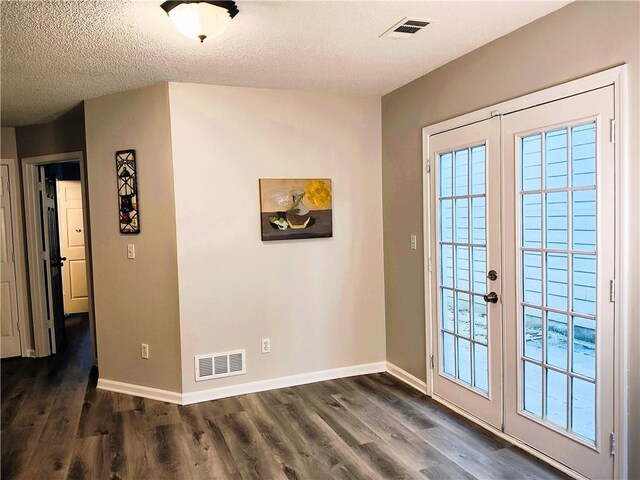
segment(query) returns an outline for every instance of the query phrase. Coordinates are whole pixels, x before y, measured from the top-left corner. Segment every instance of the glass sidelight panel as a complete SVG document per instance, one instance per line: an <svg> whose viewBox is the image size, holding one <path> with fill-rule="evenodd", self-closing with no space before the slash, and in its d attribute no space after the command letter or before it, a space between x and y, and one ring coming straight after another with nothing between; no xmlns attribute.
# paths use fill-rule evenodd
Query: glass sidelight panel
<svg viewBox="0 0 640 480"><path fill-rule="evenodd" d="M525 361L523 367L523 379L522 383L523 391L523 409L528 412L536 416L541 416L542 412L542 371L540 365Z"/></svg>
<svg viewBox="0 0 640 480"><path fill-rule="evenodd" d="M546 360L549 365L565 370L568 364L568 332L567 315L550 311L547 313L546 334Z"/></svg>
<svg viewBox="0 0 640 480"><path fill-rule="evenodd" d="M519 159L520 181L520 299L520 357L522 364L519 378L520 410L556 427L593 442L597 436L595 422L597 373L597 283L596 195L595 154L595 124L591 123L532 134L520 139Z"/></svg>
<svg viewBox="0 0 640 480"><path fill-rule="evenodd" d="M471 147L439 154L438 203L438 214L441 226L439 230L439 271L438 275L440 295L440 371L455 381L484 394L488 393L489 378L488 369L488 335L487 308L482 296L487 293L486 156L486 145L477 145Z"/></svg>
<svg viewBox="0 0 640 480"><path fill-rule="evenodd" d="M540 248L542 245L541 240L542 226L541 195L539 194L527 194L522 196L522 229L523 247Z"/></svg>
<svg viewBox="0 0 640 480"><path fill-rule="evenodd" d="M524 356L534 360L540 361L542 358L542 316L543 314L541 310L529 307L525 307L524 312Z"/></svg>
<svg viewBox="0 0 640 480"><path fill-rule="evenodd" d="M590 379L595 379L595 370L596 360L595 356L596 348L596 322L592 319L578 317L574 317L573 321L572 348L572 372L579 374Z"/></svg>
<svg viewBox="0 0 640 480"><path fill-rule="evenodd" d="M448 374L452 376L456 376L456 364L455 357L454 336L447 333L443 333L442 346L442 359L443 371Z"/></svg>
<svg viewBox="0 0 640 480"><path fill-rule="evenodd" d="M470 319L470 304L469 293L458 292L456 293L457 299L457 313L456 317L457 321L456 333L467 338L470 336L470 330L471 326Z"/></svg>
<svg viewBox="0 0 640 480"><path fill-rule="evenodd" d="M536 134L522 139L521 149L522 165L522 179L521 183L522 191L537 190L541 189L541 177L542 173L541 166L541 134Z"/></svg>
<svg viewBox="0 0 640 480"><path fill-rule="evenodd" d="M454 321L455 315L454 310L455 306L454 301L454 291L447 289L442 289L441 310L442 318L441 329L446 330L452 332L454 331Z"/></svg>
<svg viewBox="0 0 640 480"><path fill-rule="evenodd" d="M469 243L469 198L455 199L455 216L454 220L455 224L455 243Z"/></svg>
<svg viewBox="0 0 640 480"><path fill-rule="evenodd" d="M568 287L567 278L567 254L548 253L546 259L546 306L564 311L567 311L567 291Z"/></svg>
<svg viewBox="0 0 640 480"><path fill-rule="evenodd" d="M542 255L538 252L533 252L525 251L523 254L523 290L524 302L534 305L541 305L542 297L541 298L542 286Z"/></svg>
<svg viewBox="0 0 640 480"><path fill-rule="evenodd" d="M441 282L443 286L451 288L453 287L453 281L454 273L453 266L454 262L453 253L453 247L450 245L441 245L440 255L442 265L441 276Z"/></svg>
<svg viewBox="0 0 640 480"><path fill-rule="evenodd" d="M572 431L582 437L594 442L596 433L595 428L595 383L583 380L579 378L572 378L572 403L571 418L572 416L571 427Z"/></svg>
<svg viewBox="0 0 640 480"><path fill-rule="evenodd" d="M567 133L564 128L563 130L549 132L545 134L545 186L547 189L558 188L563 188L567 186Z"/></svg>
<svg viewBox="0 0 640 480"><path fill-rule="evenodd" d="M546 416L549 421L563 428L567 428L567 375L551 369L547 369L546 387L545 391L546 397L545 401L546 407Z"/></svg>
<svg viewBox="0 0 640 480"><path fill-rule="evenodd" d="M483 391L484 393L488 391L488 347L479 343L474 343L474 386Z"/></svg>
<svg viewBox="0 0 640 480"><path fill-rule="evenodd" d="M452 195L453 181L453 173L452 154L448 153L440 156L440 191L443 197L448 197Z"/></svg>
<svg viewBox="0 0 640 480"><path fill-rule="evenodd" d="M463 149L454 152L454 194L457 196L466 196L469 192L469 149Z"/></svg>
<svg viewBox="0 0 640 480"><path fill-rule="evenodd" d="M546 208L545 229L546 247L550 249L566 249L567 245L567 192L546 193Z"/></svg>

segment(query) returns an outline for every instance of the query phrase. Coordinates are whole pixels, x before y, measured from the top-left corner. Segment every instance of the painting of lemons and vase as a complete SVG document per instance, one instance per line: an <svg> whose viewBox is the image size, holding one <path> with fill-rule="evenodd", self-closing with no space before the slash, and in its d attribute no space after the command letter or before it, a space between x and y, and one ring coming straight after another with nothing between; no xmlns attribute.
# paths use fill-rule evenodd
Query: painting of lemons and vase
<svg viewBox="0 0 640 480"><path fill-rule="evenodd" d="M261 225L263 241L297 239L319 238L332 237L332 192L330 179L260 179Z"/></svg>

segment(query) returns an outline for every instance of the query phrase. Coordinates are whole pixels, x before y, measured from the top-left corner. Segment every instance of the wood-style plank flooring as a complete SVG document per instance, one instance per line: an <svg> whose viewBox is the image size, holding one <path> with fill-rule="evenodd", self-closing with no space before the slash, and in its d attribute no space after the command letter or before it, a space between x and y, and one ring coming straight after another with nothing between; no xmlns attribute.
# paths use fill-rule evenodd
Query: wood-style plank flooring
<svg viewBox="0 0 640 480"><path fill-rule="evenodd" d="M97 373L91 366L85 316L68 320L68 343L61 353L47 359L19 359L2 361L1 412L2 479L292 479L502 479L563 479L562 475L501 440L485 432L386 374L361 376L223 399L184 407L95 389Z"/></svg>

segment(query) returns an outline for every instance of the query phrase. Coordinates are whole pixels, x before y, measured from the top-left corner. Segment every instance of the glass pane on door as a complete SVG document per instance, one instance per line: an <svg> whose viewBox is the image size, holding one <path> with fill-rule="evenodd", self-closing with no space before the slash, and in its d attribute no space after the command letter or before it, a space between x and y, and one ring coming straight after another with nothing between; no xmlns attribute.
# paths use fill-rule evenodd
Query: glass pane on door
<svg viewBox="0 0 640 480"><path fill-rule="evenodd" d="M486 146L483 144L439 154L438 203L438 215L440 223L438 242L439 261L438 270L438 281L440 316L439 330L440 360L440 372L452 380L487 395L489 390L488 357L487 307L482 297L487 291L486 200Z"/></svg>
<svg viewBox="0 0 640 480"><path fill-rule="evenodd" d="M520 304L520 411L594 444L596 437L596 365L597 353L596 330L596 266L597 262L596 227L596 124L589 123L530 134L520 139L519 159L520 181L519 196Z"/></svg>

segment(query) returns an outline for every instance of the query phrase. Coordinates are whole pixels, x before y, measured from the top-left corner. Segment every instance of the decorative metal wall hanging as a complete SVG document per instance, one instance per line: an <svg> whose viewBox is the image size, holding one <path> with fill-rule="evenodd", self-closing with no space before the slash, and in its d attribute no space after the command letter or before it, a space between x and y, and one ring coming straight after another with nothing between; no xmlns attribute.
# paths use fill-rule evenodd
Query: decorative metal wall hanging
<svg viewBox="0 0 640 480"><path fill-rule="evenodd" d="M124 234L135 234L140 233L139 213L138 208L136 163L135 160L135 149L116 151L116 164L118 188L120 232Z"/></svg>

